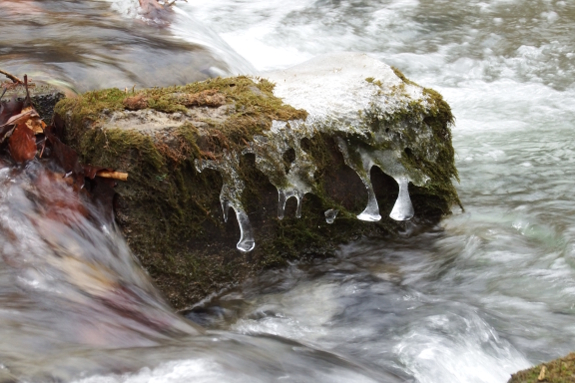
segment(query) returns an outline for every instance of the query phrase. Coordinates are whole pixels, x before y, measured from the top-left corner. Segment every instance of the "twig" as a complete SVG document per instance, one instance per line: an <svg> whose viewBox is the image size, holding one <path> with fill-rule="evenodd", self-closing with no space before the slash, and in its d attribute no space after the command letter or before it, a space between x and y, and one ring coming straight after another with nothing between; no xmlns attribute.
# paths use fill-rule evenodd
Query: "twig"
<svg viewBox="0 0 575 383"><path fill-rule="evenodd" d="M110 171L102 170L98 172L95 175L103 178L107 178L114 179L122 181L127 181L128 177L128 173L121 172L115 171Z"/></svg>
<svg viewBox="0 0 575 383"><path fill-rule="evenodd" d="M26 92L26 100L27 106L31 105L31 101L29 92L28 83L28 79L26 73L24 76L24 81Z"/></svg>
<svg viewBox="0 0 575 383"><path fill-rule="evenodd" d="M22 84L24 84L24 82L17 77L7 72L0 69L0 74L2 74L4 75L11 80L12 80L13 83Z"/></svg>

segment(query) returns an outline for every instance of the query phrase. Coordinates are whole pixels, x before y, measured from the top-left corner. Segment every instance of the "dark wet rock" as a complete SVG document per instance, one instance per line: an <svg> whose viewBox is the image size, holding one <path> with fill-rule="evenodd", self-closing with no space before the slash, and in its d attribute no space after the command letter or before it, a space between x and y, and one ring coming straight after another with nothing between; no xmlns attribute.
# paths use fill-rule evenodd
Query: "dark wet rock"
<svg viewBox="0 0 575 383"><path fill-rule="evenodd" d="M452 182L457 175L453 160L450 127L453 120L449 106L438 93L407 80L399 71L361 54L339 54L319 58L289 70L267 74L270 80L244 77L219 78L177 87L147 89L133 92L115 89L90 92L60 102L55 108L66 124L66 141L79 152L84 163L127 171L130 175L128 181L118 184L116 218L132 249L160 288L177 308L183 308L230 283L239 282L263 268L281 266L292 260L331 255L338 244L362 236L386 236L407 233L437 222L459 201Z"/></svg>

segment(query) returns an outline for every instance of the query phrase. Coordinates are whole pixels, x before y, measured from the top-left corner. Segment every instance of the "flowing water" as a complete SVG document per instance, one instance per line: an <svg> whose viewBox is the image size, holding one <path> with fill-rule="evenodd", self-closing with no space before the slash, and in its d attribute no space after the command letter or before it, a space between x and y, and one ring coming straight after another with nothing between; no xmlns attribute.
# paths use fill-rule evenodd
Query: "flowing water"
<svg viewBox="0 0 575 383"><path fill-rule="evenodd" d="M204 329L173 315L137 268L121 238L94 213L74 213L64 221L43 213L50 202L39 197L44 173L34 164L24 171L2 168L2 268L0 276L0 375L42 382L42 376L86 382L443 382L506 382L512 372L575 350L575 200L573 196L575 156L572 128L575 124L575 4L570 1L542 0L418 0L296 0L288 1L192 0L177 3L177 20L160 27L134 10L134 1L13 1L0 3L0 8L12 7L12 13L4 13L0 27L0 66L49 64L48 75L74 84L76 71L137 72L130 59L122 70L108 68L106 41L125 37L121 52L152 52L152 72L170 66L183 73L197 62L185 67L177 57L194 57L192 43L209 53L203 73L261 71L289 67L321 53L337 51L364 51L402 70L410 79L443 93L457 119L452 135L461 182L457 186L466 211L456 211L432 231L387 242L362 240L341 247L336 257L265 274L243 286L210 297L185 314ZM89 22L90 32L72 39L93 49L89 55L62 48L71 58L65 59L53 48L67 31L55 27L57 20L73 29ZM51 32L43 40L26 34L42 21ZM244 62L228 46L233 48L256 68ZM73 11L54 16L59 7ZM164 60L151 46L169 55Z"/></svg>

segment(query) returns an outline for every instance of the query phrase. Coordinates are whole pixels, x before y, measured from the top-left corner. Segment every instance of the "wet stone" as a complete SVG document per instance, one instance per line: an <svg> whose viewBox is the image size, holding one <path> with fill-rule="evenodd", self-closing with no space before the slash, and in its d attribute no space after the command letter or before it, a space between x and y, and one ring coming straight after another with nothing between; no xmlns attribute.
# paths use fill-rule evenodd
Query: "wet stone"
<svg viewBox="0 0 575 383"><path fill-rule="evenodd" d="M237 282L264 268L279 266L303 255L329 255L339 244L359 235L380 236L395 233L401 228L397 221L410 220L416 224L434 223L459 202L452 181L456 176L449 130L453 118L449 108L439 94L409 81L398 71L364 54L341 53L322 56L288 70L264 74L261 78L238 77L213 79L184 86L127 92L112 89L88 93L59 103L55 109L67 124L67 142L78 150L86 163L119 169L130 173L130 181L118 186L118 214L122 217L121 227L141 262L176 307L181 307L230 282Z"/></svg>

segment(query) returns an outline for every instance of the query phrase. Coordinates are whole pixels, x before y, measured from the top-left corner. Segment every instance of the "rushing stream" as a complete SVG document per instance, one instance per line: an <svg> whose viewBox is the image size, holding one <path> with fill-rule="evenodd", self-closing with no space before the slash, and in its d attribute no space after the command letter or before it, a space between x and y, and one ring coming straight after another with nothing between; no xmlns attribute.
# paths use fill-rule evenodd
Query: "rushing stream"
<svg viewBox="0 0 575 383"><path fill-rule="evenodd" d="M572 1L472 0L296 0L288 1L192 0L175 4L177 18L161 28L136 13L137 0L82 1L48 0L13 0L0 3L0 68L13 69L20 65L81 88L93 86L104 72L107 82L130 81L145 67L143 85L151 85L156 74L166 82L224 73L265 71L291 66L321 53L337 51L364 51L402 70L411 80L442 92L457 118L453 133L460 179L458 188L465 211L457 211L429 233L408 235L392 242L361 241L343 246L335 258L267 273L243 286L212 296L185 314L203 329L172 314L135 264L124 242L92 212L89 218L73 210L62 227L43 218L50 201L39 197L45 175L35 163L23 171L0 168L2 267L0 271L0 379L18 378L24 381L73 380L84 383L125 382L418 382L423 383L506 382L512 372L575 350L575 150L572 142L575 117L575 5ZM35 36L41 25L51 33Z"/></svg>

